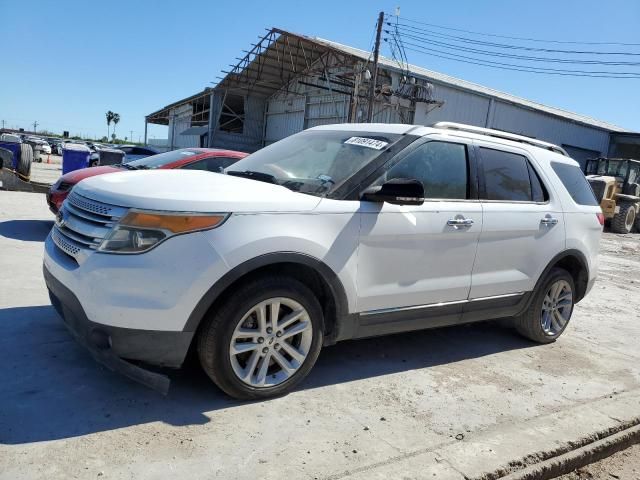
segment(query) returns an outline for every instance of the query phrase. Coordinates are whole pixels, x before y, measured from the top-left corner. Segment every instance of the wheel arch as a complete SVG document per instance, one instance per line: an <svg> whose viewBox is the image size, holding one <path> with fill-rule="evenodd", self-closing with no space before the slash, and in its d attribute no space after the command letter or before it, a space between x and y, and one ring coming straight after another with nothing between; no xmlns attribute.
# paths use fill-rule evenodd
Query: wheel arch
<svg viewBox="0 0 640 480"><path fill-rule="evenodd" d="M557 267L566 270L573 278L576 289L576 298L575 303L578 303L585 296L588 284L589 276L589 268L587 260L584 254L578 250L574 249L569 249L557 254L548 264L540 276L536 284L534 291L538 289L548 274L552 269Z"/></svg>
<svg viewBox="0 0 640 480"><path fill-rule="evenodd" d="M312 256L295 252L278 252L259 256L238 265L228 272L212 286L202 297L190 315L183 330L190 332L196 332L206 314L225 298L225 294L240 284L259 275L266 275L270 272L289 275L307 285L318 297L323 310L325 325L325 344L335 343L341 324L340 320L348 314L348 302L346 292L342 283L335 272L322 261Z"/></svg>

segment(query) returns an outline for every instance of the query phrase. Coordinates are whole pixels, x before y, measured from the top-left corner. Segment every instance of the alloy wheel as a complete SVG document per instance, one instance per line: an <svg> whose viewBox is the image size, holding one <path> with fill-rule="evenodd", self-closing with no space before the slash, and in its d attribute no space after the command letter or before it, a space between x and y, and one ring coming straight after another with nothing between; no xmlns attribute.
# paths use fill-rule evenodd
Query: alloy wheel
<svg viewBox="0 0 640 480"><path fill-rule="evenodd" d="M551 284L543 300L541 315L540 319L542 328L545 334L549 336L555 336L562 332L571 316L573 305L573 295L571 286L566 280L558 280Z"/></svg>
<svg viewBox="0 0 640 480"><path fill-rule="evenodd" d="M265 300L255 305L244 314L234 330L230 343L229 356L234 373L241 381L255 388L273 387L284 382L297 372L307 358L312 344L313 332L312 324L308 312L301 304L290 298L278 297Z"/></svg>

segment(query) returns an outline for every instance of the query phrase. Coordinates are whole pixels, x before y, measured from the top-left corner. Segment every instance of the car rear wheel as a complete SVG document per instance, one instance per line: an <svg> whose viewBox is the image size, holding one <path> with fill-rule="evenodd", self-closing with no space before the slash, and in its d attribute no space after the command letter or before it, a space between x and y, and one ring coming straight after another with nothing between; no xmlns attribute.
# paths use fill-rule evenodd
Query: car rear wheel
<svg viewBox="0 0 640 480"><path fill-rule="evenodd" d="M245 400L267 398L288 393L308 374L317 359L322 345L323 327L322 309L313 292L295 279L284 277L263 277L245 284L236 291L207 318L198 335L198 352L203 369L220 388L232 397Z"/></svg>
<svg viewBox="0 0 640 480"><path fill-rule="evenodd" d="M565 330L570 320L573 310L575 299L575 289L573 278L566 270L559 268L553 268L547 276L541 287L535 293L528 310L522 315L515 319L515 327L520 334L533 341L540 343L550 343L555 341Z"/></svg>

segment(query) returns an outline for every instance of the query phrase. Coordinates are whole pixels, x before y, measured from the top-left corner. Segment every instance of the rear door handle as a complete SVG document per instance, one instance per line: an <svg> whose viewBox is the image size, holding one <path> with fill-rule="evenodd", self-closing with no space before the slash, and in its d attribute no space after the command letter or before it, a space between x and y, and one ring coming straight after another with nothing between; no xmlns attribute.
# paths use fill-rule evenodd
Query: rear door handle
<svg viewBox="0 0 640 480"><path fill-rule="evenodd" d="M474 224L474 223L473 219L459 218L454 218L447 221L447 225L459 227L460 226L470 226Z"/></svg>
<svg viewBox="0 0 640 480"><path fill-rule="evenodd" d="M555 218L548 216L541 220L541 224L544 225L550 226L555 225L558 223L558 220Z"/></svg>

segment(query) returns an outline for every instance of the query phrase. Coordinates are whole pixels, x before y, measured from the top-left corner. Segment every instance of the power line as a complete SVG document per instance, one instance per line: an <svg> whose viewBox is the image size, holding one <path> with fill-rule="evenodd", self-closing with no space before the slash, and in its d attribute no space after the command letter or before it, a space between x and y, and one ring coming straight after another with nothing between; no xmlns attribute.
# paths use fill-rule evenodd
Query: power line
<svg viewBox="0 0 640 480"><path fill-rule="evenodd" d="M409 22L416 24L425 25L431 27L445 30L461 32L469 34L491 37L534 42L543 43L567 44L582 45L608 45L631 46L640 46L640 43L612 42L575 41L557 40L512 36L473 31L439 25L411 19L390 14L385 14L386 16L391 17L395 16Z"/></svg>
<svg viewBox="0 0 640 480"><path fill-rule="evenodd" d="M640 79L640 74L635 74L623 75L607 72L577 71L572 70L546 69L542 67L532 67L521 65L510 64L502 62L498 62L470 57L418 46L418 48L405 47L405 49L419 53L426 54L436 57L466 63L506 70L517 71L540 74L580 77L603 78L634 79ZM408 43L406 45L415 45Z"/></svg>
<svg viewBox="0 0 640 480"><path fill-rule="evenodd" d="M387 22L387 25L397 27L401 30L408 30L409 32L422 34L428 36L434 36L465 43L516 50L534 51L539 52L568 54L589 55L617 55L640 56L639 52L608 52L598 51L576 50L553 49L547 48L531 47L519 45L512 45L501 43L489 42L461 36L446 34L401 23L394 25Z"/></svg>
<svg viewBox="0 0 640 480"><path fill-rule="evenodd" d="M620 66L640 66L640 62L614 61L584 60L555 58L551 57L540 57L514 54L501 52L482 50L471 47L457 45L445 42L441 42L421 35L414 35L410 33L400 33L400 35L429 44L439 46L450 49L466 52L473 52L482 55L517 59L529 61L575 64L597 65ZM393 31L385 30L385 34L396 35Z"/></svg>

